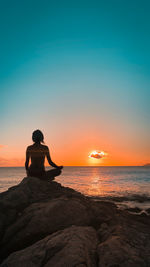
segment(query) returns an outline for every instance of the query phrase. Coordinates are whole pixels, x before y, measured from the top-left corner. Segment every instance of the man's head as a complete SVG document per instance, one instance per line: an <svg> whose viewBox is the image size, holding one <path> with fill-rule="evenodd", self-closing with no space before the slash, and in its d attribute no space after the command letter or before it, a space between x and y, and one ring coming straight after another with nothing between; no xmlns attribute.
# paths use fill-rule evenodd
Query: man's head
<svg viewBox="0 0 150 267"><path fill-rule="evenodd" d="M44 137L43 133L39 130L35 130L32 134L32 138L33 142L37 143L42 142L44 142Z"/></svg>

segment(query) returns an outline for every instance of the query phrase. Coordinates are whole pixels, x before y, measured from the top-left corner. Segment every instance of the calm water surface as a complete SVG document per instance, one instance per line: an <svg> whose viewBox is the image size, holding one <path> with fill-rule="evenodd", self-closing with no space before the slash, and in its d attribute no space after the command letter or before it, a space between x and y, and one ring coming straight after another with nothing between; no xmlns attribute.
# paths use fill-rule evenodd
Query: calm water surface
<svg viewBox="0 0 150 267"><path fill-rule="evenodd" d="M150 167L65 167L63 170L62 175L55 180L59 182L63 185L70 187L79 191L86 195L93 196L123 196L140 195L144 195L150 197ZM17 184L26 176L25 171L23 167L0 167L0 193L8 189L8 188Z"/></svg>

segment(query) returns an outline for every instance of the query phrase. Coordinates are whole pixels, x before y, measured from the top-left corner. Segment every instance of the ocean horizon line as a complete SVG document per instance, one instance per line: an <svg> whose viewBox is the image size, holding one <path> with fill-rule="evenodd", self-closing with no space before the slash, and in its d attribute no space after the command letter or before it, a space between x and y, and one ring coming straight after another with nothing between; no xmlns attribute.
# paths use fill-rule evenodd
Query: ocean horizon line
<svg viewBox="0 0 150 267"><path fill-rule="evenodd" d="M89 165L91 166L87 165L63 165L63 167L150 167L149 165L145 165L145 164L143 165L91 165L93 166ZM24 168L24 166L0 166L0 168ZM47 165L46 165L45 167L52 167Z"/></svg>

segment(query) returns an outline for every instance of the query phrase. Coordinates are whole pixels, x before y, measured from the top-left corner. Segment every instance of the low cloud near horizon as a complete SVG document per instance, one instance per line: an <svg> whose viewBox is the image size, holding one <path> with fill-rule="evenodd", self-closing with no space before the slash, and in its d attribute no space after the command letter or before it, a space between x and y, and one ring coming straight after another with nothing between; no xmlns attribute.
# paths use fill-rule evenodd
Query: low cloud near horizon
<svg viewBox="0 0 150 267"><path fill-rule="evenodd" d="M90 158L100 159L104 157L104 152L95 151L90 154Z"/></svg>

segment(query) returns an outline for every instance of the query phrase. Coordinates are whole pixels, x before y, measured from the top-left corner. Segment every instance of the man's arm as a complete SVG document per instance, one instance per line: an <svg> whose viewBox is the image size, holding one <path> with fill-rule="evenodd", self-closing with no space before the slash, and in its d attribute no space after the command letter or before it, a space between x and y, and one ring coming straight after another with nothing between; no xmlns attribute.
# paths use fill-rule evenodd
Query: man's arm
<svg viewBox="0 0 150 267"><path fill-rule="evenodd" d="M29 149L27 148L26 152L26 156L25 167L26 171L28 171L29 161L30 156L29 153Z"/></svg>
<svg viewBox="0 0 150 267"><path fill-rule="evenodd" d="M46 151L46 155L48 162L51 166L55 168L59 168L61 169L64 167L56 165L51 159L50 154L48 147L47 147Z"/></svg>

